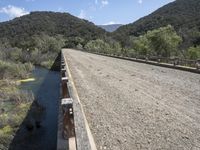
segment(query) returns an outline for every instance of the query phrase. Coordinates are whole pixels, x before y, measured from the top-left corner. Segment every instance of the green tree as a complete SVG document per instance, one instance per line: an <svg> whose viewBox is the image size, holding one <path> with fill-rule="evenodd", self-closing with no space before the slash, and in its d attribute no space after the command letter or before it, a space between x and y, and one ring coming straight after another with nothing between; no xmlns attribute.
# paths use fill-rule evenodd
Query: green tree
<svg viewBox="0 0 200 150"><path fill-rule="evenodd" d="M179 36L177 34L173 27L170 25L168 25L168 26L157 29L150 31L147 32L146 36L149 41L151 49L154 50L157 56L170 57L172 55L177 55L178 51L177 50L179 45L182 41L182 38Z"/></svg>
<svg viewBox="0 0 200 150"><path fill-rule="evenodd" d="M82 50L83 48L82 44L79 43L76 47L77 49Z"/></svg>
<svg viewBox="0 0 200 150"><path fill-rule="evenodd" d="M200 46L196 46L198 47L190 47L187 52L187 55L189 59L194 59L192 60L200 59Z"/></svg>
<svg viewBox="0 0 200 150"><path fill-rule="evenodd" d="M90 51L97 52L105 53L109 53L109 52L111 49L109 44L100 39L96 39L98 40L93 40L88 42L85 46L85 49Z"/></svg>
<svg viewBox="0 0 200 150"><path fill-rule="evenodd" d="M120 55L121 53L122 48L119 42L114 41L114 42L110 44L111 49L110 53L113 54Z"/></svg>
<svg viewBox="0 0 200 150"><path fill-rule="evenodd" d="M8 59L11 59L13 61L20 61L22 54L22 49L18 48L12 48L12 50L9 55L10 58Z"/></svg>
<svg viewBox="0 0 200 150"><path fill-rule="evenodd" d="M83 38L79 37L70 37L72 38L68 38L65 42L65 47L68 48L75 48L79 45L80 47L80 45L84 46L85 44L85 40Z"/></svg>
<svg viewBox="0 0 200 150"><path fill-rule="evenodd" d="M141 36L137 38L137 39L133 41L133 49L137 50L136 51L136 54L139 55L148 55L150 52L150 48L151 50L149 41L146 36L146 35L142 36Z"/></svg>
<svg viewBox="0 0 200 150"><path fill-rule="evenodd" d="M105 43L109 44L109 50L106 52L110 54L115 54L120 55L122 50L122 48L119 42L118 42L110 37L105 37L104 40Z"/></svg>

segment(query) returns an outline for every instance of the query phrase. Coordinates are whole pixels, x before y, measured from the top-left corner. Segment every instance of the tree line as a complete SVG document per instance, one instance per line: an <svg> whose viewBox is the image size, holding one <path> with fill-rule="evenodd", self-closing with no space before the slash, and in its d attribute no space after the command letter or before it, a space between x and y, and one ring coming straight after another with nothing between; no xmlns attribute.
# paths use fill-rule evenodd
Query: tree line
<svg viewBox="0 0 200 150"><path fill-rule="evenodd" d="M136 57L140 56L147 57L152 57L152 56L169 58L174 57L189 59L193 60L200 59L200 45L196 45L183 50L180 46L183 41L181 36L179 36L171 25L168 25L168 26L148 31L144 34L138 37L132 36L128 37L126 43L121 43L112 39L102 39L92 40L88 42L85 46L81 46L82 49L86 50L100 53L113 54L132 57Z"/></svg>

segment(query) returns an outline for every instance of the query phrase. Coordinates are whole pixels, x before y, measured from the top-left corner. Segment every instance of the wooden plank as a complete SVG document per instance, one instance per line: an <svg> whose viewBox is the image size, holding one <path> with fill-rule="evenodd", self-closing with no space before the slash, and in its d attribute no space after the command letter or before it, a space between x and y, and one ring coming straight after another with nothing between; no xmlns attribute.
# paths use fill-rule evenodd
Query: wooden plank
<svg viewBox="0 0 200 150"><path fill-rule="evenodd" d="M68 140L64 139L63 136L63 117L64 117L62 112L61 103L59 100L59 106L58 111L59 109L58 116L58 125L57 140L57 150L68 150L68 146L69 148L68 144Z"/></svg>
<svg viewBox="0 0 200 150"><path fill-rule="evenodd" d="M76 150L76 138L74 137L70 138L69 139L69 144L70 142L69 146L69 150Z"/></svg>

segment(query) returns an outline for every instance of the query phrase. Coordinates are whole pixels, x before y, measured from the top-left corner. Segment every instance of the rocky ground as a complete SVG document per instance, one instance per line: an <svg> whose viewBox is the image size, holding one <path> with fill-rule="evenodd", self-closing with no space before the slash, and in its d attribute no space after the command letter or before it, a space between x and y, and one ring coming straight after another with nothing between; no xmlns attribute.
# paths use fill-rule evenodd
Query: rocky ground
<svg viewBox="0 0 200 150"><path fill-rule="evenodd" d="M98 149L122 150L145 149L167 149L171 150L184 149L200 149L200 75L192 73L171 69L139 63L91 54L73 50L65 50L65 55L67 58L78 92L82 104L91 130Z"/></svg>

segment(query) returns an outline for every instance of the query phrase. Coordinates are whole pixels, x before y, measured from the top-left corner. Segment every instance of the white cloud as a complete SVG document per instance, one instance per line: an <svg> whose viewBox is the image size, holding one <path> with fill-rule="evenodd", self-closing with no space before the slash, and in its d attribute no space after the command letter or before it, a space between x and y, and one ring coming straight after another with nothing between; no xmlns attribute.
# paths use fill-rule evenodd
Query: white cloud
<svg viewBox="0 0 200 150"><path fill-rule="evenodd" d="M101 1L102 7L103 7L109 4L108 0L103 0Z"/></svg>
<svg viewBox="0 0 200 150"><path fill-rule="evenodd" d="M118 24L120 23L113 21L111 21L102 25L110 25L114 24Z"/></svg>
<svg viewBox="0 0 200 150"><path fill-rule="evenodd" d="M56 10L60 12L64 10L62 9L64 8L60 7Z"/></svg>
<svg viewBox="0 0 200 150"><path fill-rule="evenodd" d="M138 3L141 4L143 3L143 0L138 0Z"/></svg>
<svg viewBox="0 0 200 150"><path fill-rule="evenodd" d="M108 5L109 5L109 0L94 0L95 7L94 5L94 7L98 8L102 8Z"/></svg>
<svg viewBox="0 0 200 150"><path fill-rule="evenodd" d="M79 15L77 16L82 19L86 19L86 12L83 10L81 10Z"/></svg>
<svg viewBox="0 0 200 150"><path fill-rule="evenodd" d="M8 6L0 8L0 13L3 13L9 15L9 17L13 18L22 16L30 13L28 12L23 8L18 7L10 5L8 5Z"/></svg>

